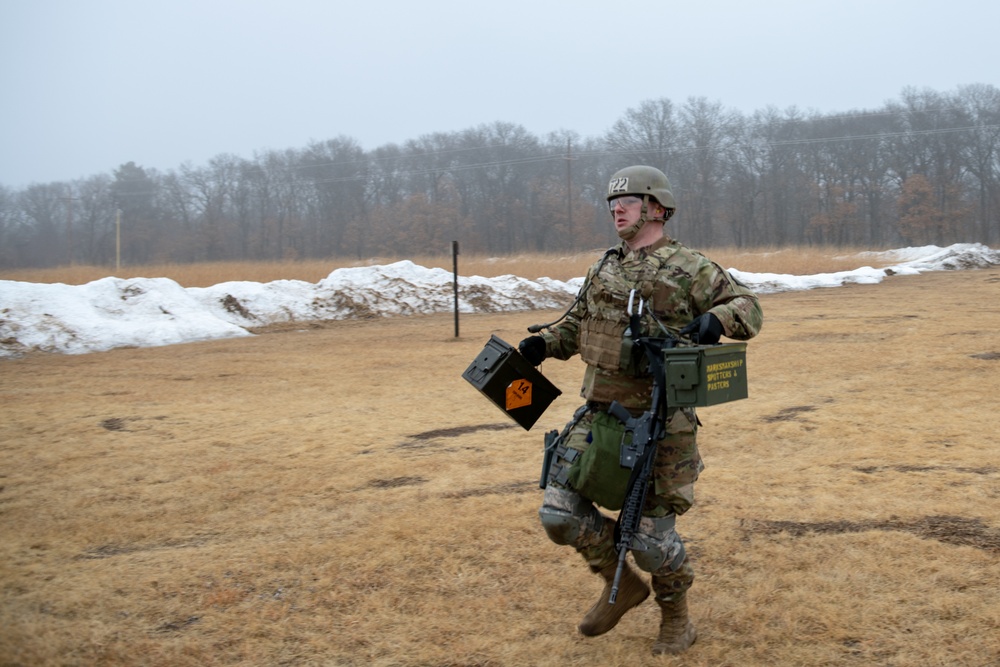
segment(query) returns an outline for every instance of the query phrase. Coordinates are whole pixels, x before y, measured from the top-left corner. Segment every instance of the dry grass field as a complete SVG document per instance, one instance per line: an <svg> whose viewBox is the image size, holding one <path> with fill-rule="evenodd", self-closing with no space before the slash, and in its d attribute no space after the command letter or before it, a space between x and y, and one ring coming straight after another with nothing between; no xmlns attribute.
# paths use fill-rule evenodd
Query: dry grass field
<svg viewBox="0 0 1000 667"><path fill-rule="evenodd" d="M452 256L439 254L401 258L384 257L353 261L343 259L269 262L215 262L124 266L118 271L106 266L78 265L49 268L0 269L0 280L49 283L82 284L106 277L110 273L120 278L167 277L186 287L207 287L229 281L243 281L268 282L281 279L300 280L317 283L338 268L389 264L400 259L407 259L421 266L451 271L454 267ZM724 266L751 272L789 273L798 275L856 269L860 266L857 255L862 248L818 248L790 247L781 249L767 248L748 249L720 248L707 250L706 254ZM528 279L547 277L564 281L585 275L586 269L603 253L603 249L565 255L530 253L501 257L459 253L459 275L493 277L505 274L512 274Z"/></svg>
<svg viewBox="0 0 1000 667"><path fill-rule="evenodd" d="M0 362L0 666L103 666L306 665L408 667L489 667L592 665L801 666L1000 665L1000 437L996 423L1000 384L1000 269L891 277L881 284L763 296L765 329L749 347L750 399L701 410L701 445L707 468L697 487L698 503L678 524L695 560L697 578L689 600L700 639L683 657L649 656L659 611L650 601L631 611L608 636L577 637L574 626L602 588L571 550L549 543L537 521L542 432L562 425L577 404L581 362L546 361L542 369L564 392L530 433L515 425L459 377L493 332L515 344L530 324L551 319L557 312L466 315L455 339L450 315L338 322L238 339L73 356L37 355Z"/></svg>

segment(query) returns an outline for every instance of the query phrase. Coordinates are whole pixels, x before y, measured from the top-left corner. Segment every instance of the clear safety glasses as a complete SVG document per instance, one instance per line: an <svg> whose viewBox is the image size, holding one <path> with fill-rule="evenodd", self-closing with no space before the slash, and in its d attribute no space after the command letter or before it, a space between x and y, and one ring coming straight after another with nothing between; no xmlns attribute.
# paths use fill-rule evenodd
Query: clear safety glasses
<svg viewBox="0 0 1000 667"><path fill-rule="evenodd" d="M622 196L611 200L608 202L609 210L614 213L615 208L620 204L623 208L627 208L636 204L641 203L642 199L636 196Z"/></svg>

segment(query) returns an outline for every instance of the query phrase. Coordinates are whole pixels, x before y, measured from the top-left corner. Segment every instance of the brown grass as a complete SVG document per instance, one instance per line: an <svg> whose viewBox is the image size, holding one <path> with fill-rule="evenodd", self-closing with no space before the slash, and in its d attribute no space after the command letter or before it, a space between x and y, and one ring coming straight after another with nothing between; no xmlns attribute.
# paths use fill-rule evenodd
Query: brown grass
<svg viewBox="0 0 1000 667"><path fill-rule="evenodd" d="M450 255L424 255L407 257L380 257L357 261L343 259L269 262L215 262L184 264L158 264L123 267L117 271L106 266L78 265L39 269L14 269L0 270L0 280L48 283L83 284L111 275L123 278L152 277L167 277L186 287L206 287L229 281L269 282L284 279L317 283L338 268L387 264L404 259L426 267L453 271L453 261ZM807 248L796 247L780 249L749 249L721 248L705 251L710 257L726 267L734 267L744 271L803 275L856 269L871 262L854 257L862 248ZM487 277L511 274L530 279L547 277L563 281L582 276L602 250L569 254L554 254L530 253L507 257L496 257L472 254L459 254L459 273L466 276L477 275Z"/></svg>
<svg viewBox="0 0 1000 667"><path fill-rule="evenodd" d="M700 410L706 471L698 485L698 505L678 522L697 566L690 607L701 636L684 657L654 659L648 654L659 612L650 602L629 613L611 634L586 640L574 628L601 588L574 553L547 540L537 521L541 433L570 417L582 369L578 361L544 363L543 370L564 392L530 433L514 425L459 377L492 332L515 343L528 325L554 313L465 315L460 339L453 338L451 315L366 320L249 338L74 356L38 355L0 362L0 665L358 665L401 666L732 665L992 665L1000 662L1000 471L995 397L1000 389L1000 312L994 304L1000 273L995 270L890 277L882 284L763 296L766 328L750 347L751 399Z"/></svg>

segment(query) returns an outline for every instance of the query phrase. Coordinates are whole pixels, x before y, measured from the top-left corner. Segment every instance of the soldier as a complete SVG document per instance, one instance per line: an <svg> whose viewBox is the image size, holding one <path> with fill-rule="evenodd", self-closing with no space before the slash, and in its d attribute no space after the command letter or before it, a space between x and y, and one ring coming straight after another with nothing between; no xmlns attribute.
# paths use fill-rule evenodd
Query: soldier
<svg viewBox="0 0 1000 667"><path fill-rule="evenodd" d="M549 474L539 518L548 536L557 544L573 546L605 583L604 591L577 628L584 636L598 636L613 629L625 612L645 601L651 590L642 577L626 565L615 604L608 602L618 561L613 535L614 521L597 508L618 509L611 482L619 461L584 454L597 443L610 442L617 448L624 427L606 411L615 399L635 415L650 408L652 378L641 358L629 352L629 309L643 303L640 334L654 336L665 327L674 335L690 336L701 344L716 344L722 335L744 341L759 333L763 316L756 295L717 264L665 235L664 226L676 210L668 178L657 168L636 165L616 172L610 179L606 198L621 242L590 268L577 301L562 323L521 341L518 350L533 366L550 357L565 360L579 352L586 365L581 395L586 401L563 431ZM685 513L694 503L693 487L703 467L696 443L698 420L693 408L668 409L665 438L658 442L652 483L643 510L639 533L648 550L633 552L637 567L652 574L652 589L662 614L658 638L652 648L653 655L681 653L694 643L697 632L688 617L686 596L695 574L674 526L676 516Z"/></svg>

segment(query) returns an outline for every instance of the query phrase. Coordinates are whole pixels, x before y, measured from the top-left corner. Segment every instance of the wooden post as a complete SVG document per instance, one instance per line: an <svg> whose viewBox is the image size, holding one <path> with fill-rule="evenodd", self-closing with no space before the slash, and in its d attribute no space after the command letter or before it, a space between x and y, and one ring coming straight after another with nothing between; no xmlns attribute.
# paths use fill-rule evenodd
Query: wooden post
<svg viewBox="0 0 1000 667"><path fill-rule="evenodd" d="M458 277L458 260L459 248L458 241L452 241L453 268L454 304L454 337L459 338L459 300Z"/></svg>

